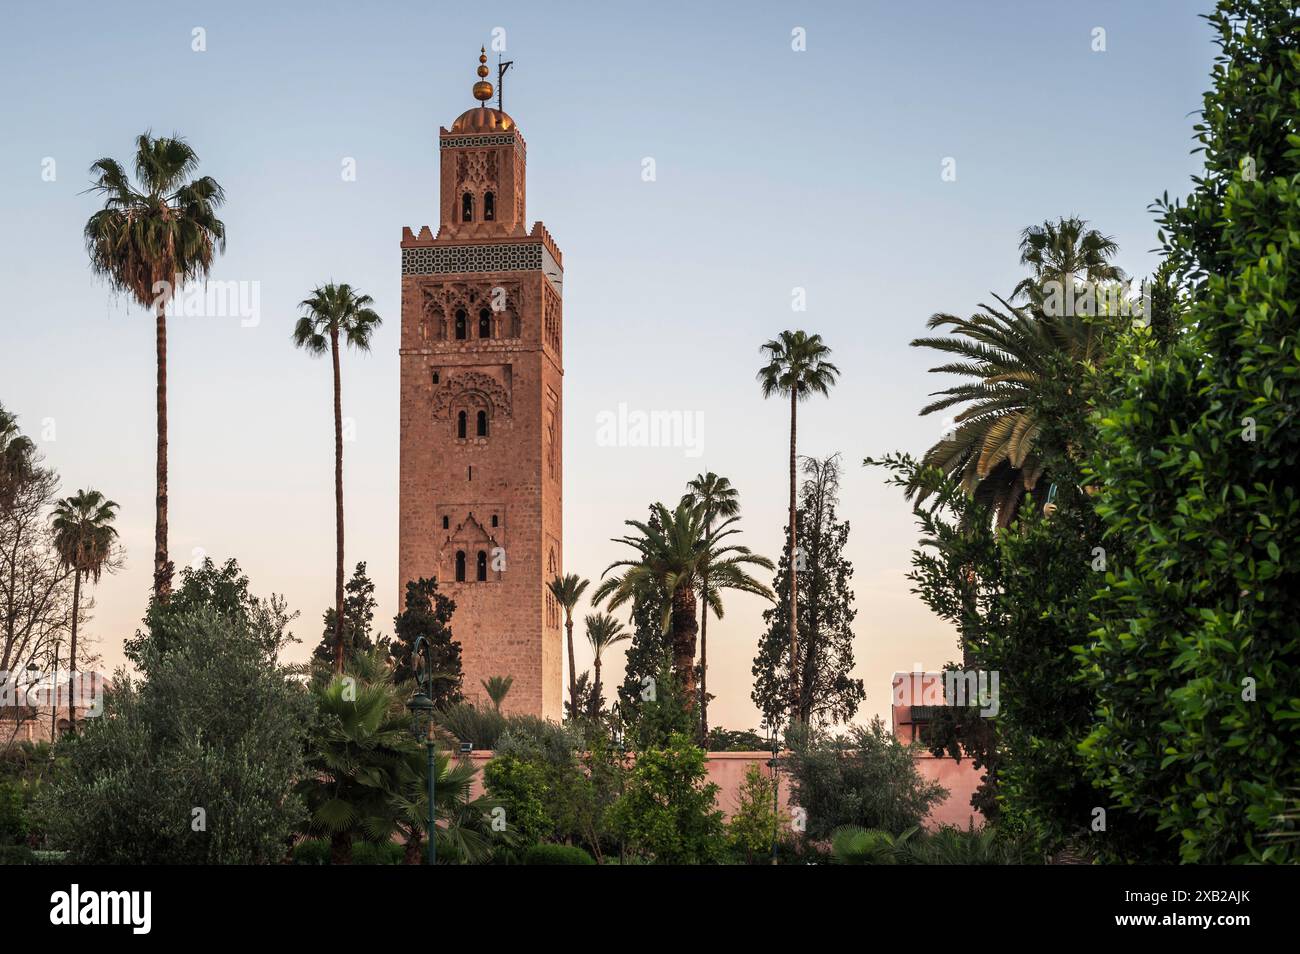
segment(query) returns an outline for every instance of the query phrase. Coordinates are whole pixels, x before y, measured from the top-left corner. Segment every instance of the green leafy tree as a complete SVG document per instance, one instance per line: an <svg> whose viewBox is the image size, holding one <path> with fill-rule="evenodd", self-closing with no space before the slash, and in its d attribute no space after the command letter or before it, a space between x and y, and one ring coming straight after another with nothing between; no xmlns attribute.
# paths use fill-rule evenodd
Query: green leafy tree
<svg viewBox="0 0 1300 954"><path fill-rule="evenodd" d="M367 652L377 645L372 632L374 613L377 602L374 597L375 586L368 576L366 562L359 562L347 584L344 605L343 636L346 656L356 653ZM322 638L313 651L312 659L317 662L332 662L336 655L335 633L336 612L331 606L324 613ZM384 648L382 640L379 647Z"/></svg>
<svg viewBox="0 0 1300 954"><path fill-rule="evenodd" d="M786 549L791 553L798 553L796 481L797 435L797 404L815 394L826 396L838 377L838 368L828 360L831 351L818 334L808 335L803 330L787 331L760 347L768 362L758 371L758 378L764 399L774 396L788 397L790 401L788 536ZM798 660L798 630L799 616L797 606L798 570L788 576L788 608L790 649L789 658ZM798 667L790 667L789 709L792 720L796 718L799 708Z"/></svg>
<svg viewBox="0 0 1300 954"><path fill-rule="evenodd" d="M336 532L335 598L335 672L343 673L345 649L344 620L344 509L343 486L343 435L341 391L340 344L350 346L358 351L369 352L372 335L383 321L372 308L373 300L369 295L361 294L347 283L337 284L331 282L316 288L299 306L303 313L297 321L292 336L296 346L313 356L330 355L332 363L335 459L334 469Z"/></svg>
<svg viewBox="0 0 1300 954"><path fill-rule="evenodd" d="M50 843L84 864L261 864L278 862L304 819L303 803L292 788L303 775L306 734L312 723L312 703L291 669L276 659L285 642L281 620L254 617L253 625L209 606L171 612L166 619L171 637L164 652L161 642L145 641L138 656L142 681L118 669L103 717L85 721L79 733L61 744L52 780L38 795L38 813L47 820Z"/></svg>
<svg viewBox="0 0 1300 954"><path fill-rule="evenodd" d="M1117 805L1159 827L1170 839L1163 859L1201 863L1297 861L1299 842L1270 837L1300 782L1300 589L1293 585L1300 526L1296 462L1300 450L1294 414L1300 371L1295 352L1300 312L1300 166L1294 118L1300 110L1300 60L1294 4L1277 0L1221 0L1208 19L1220 49L1195 134L1206 165L1187 201L1158 203L1165 254L1188 287L1186 326L1164 355L1134 354L1124 365L1108 407L1097 415L1098 438L1088 480L1101 489L1097 504L1109 540L1125 540L1134 552L1123 565L1111 565L1097 603L1099 629L1080 649L1080 663L1099 702L1097 723L1083 745L1093 773Z"/></svg>
<svg viewBox="0 0 1300 954"><path fill-rule="evenodd" d="M719 861L725 846L726 835L722 812L715 807L719 786L707 781L704 750L691 743L690 736L678 732L670 738L667 746L639 751L626 783L625 791L610 809L611 827L632 849L647 856L656 864L707 864Z"/></svg>
<svg viewBox="0 0 1300 954"><path fill-rule="evenodd" d="M849 535L849 523L836 520L841 468L837 454L824 459L804 458L805 480L801 489L802 504L798 513L798 535L803 563L796 571L804 578L804 597L799 603L798 677L790 678L788 602L778 602L762 614L768 630L760 637L752 669L755 681L751 696L768 726L778 724L789 704L788 685L799 685L798 706L795 715L798 722L835 723L851 720L865 695L862 681L850 677L854 664L852 625L857 611L853 608L852 565L842 554ZM792 567L788 545L777 568L773 589L785 592Z"/></svg>
<svg viewBox="0 0 1300 954"><path fill-rule="evenodd" d="M154 138L147 132L136 138L135 185L122 165L112 158L101 158L91 165L91 190L104 198L104 208L92 214L83 231L92 270L142 307L154 310L156 329L156 507L154 573L154 599L164 601L171 590L173 568L168 556L168 525L167 306L182 284L208 277L215 253L225 251L226 229L216 214L226 198L221 186L208 175L189 180L199 167L198 156L184 139L175 136Z"/></svg>
<svg viewBox="0 0 1300 954"><path fill-rule="evenodd" d="M414 644L423 635L430 644L434 677L431 697L438 708L445 709L462 701L462 687L463 679L460 643L454 639L451 624L456 605L454 600L438 592L436 579L421 579L406 583L405 609L394 618L394 637L388 649L394 669L394 680L401 684L417 678L417 662L412 655Z"/></svg>
<svg viewBox="0 0 1300 954"><path fill-rule="evenodd" d="M60 500L55 506L51 519L54 530L54 543L64 567L72 572L74 579L70 641L69 666L70 670L68 718L70 731L75 731L76 701L77 642L82 576L97 583L105 569L112 569L112 550L118 534L112 524L116 517L117 504L93 490L79 490L77 494Z"/></svg>
<svg viewBox="0 0 1300 954"><path fill-rule="evenodd" d="M770 854L783 831L788 831L791 819L787 812L776 805L776 782L772 775L764 773L758 765L749 765L738 794L736 808L727 825L728 840L732 849L750 865Z"/></svg>
<svg viewBox="0 0 1300 954"><path fill-rule="evenodd" d="M874 717L868 726L852 725L844 736L830 736L825 730L803 725L794 727L788 734L789 756L782 762L792 781L791 802L806 811L806 839L816 841L828 839L840 826L853 825L898 833L920 825L934 804L946 797L946 790L937 783L924 780L916 770L914 758L919 746L905 745L887 731L879 717Z"/></svg>

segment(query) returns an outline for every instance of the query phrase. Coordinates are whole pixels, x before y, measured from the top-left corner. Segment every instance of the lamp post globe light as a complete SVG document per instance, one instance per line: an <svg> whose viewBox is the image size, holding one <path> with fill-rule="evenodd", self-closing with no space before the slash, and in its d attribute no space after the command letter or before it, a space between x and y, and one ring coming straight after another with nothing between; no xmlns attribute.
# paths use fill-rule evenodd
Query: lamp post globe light
<svg viewBox="0 0 1300 954"><path fill-rule="evenodd" d="M427 817L428 865L436 864L435 822L436 754L433 712L435 707L432 698L432 682L433 678L431 648L426 638L420 635L413 648L413 659L418 659L422 650L424 655L424 675L423 686L416 691L406 705L413 715L413 728L417 738L423 738L427 754Z"/></svg>

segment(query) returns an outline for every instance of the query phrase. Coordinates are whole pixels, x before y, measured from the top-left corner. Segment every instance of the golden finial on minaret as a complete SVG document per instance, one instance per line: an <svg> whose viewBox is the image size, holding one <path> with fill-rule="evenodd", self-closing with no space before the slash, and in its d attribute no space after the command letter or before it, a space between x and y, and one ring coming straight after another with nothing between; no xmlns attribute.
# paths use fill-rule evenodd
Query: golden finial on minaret
<svg viewBox="0 0 1300 954"><path fill-rule="evenodd" d="M473 94L476 99L484 103L492 97L494 92L493 85L484 79L489 75L489 69L486 65L487 60L485 47L481 47L477 74L481 79L473 85Z"/></svg>

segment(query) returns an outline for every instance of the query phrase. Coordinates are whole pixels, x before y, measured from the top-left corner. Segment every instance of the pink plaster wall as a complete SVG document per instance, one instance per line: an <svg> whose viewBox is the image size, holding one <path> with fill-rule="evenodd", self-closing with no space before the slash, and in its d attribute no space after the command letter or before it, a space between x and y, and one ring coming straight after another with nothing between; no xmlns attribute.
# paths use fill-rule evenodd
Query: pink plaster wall
<svg viewBox="0 0 1300 954"><path fill-rule="evenodd" d="M958 764L955 760L922 754L917 756L916 765L921 775L927 779L938 781L950 790L947 798L932 810L925 823L927 829L947 824L966 828L972 819L977 827L983 819L969 807L969 797L979 783L979 777L968 759ZM729 820L735 810L746 771L750 765L757 764L766 776L769 772L770 752L714 752L707 755L706 766L710 781L720 786L716 804ZM471 798L483 792L481 768L494 756L491 750L475 750L469 757L479 771L475 778ZM779 778L779 803L786 812L790 810L789 777L782 773Z"/></svg>

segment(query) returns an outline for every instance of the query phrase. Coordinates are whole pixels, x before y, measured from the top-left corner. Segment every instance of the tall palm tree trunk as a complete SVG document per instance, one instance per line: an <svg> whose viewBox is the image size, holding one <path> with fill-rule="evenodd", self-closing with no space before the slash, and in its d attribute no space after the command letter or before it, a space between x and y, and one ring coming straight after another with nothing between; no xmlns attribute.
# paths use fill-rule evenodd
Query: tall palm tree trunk
<svg viewBox="0 0 1300 954"><path fill-rule="evenodd" d="M673 667L688 707L696 703L696 691L694 669L694 659L698 625L696 617L696 594L692 587L681 587L676 590L672 597L671 631L672 635Z"/></svg>
<svg viewBox="0 0 1300 954"><path fill-rule="evenodd" d="M576 719L579 715L576 676L576 667L574 650L572 610L566 607L566 627L569 673L569 692L572 717Z"/></svg>
<svg viewBox="0 0 1300 954"><path fill-rule="evenodd" d="M334 630L335 654L335 672L342 675L344 668L343 616L344 586L344 532L342 419L341 408L341 382L338 331L336 327L331 334L331 349L333 368L335 440L336 547L336 600Z"/></svg>
<svg viewBox="0 0 1300 954"><path fill-rule="evenodd" d="M156 306L156 347L157 369L156 392L156 425L157 435L156 458L156 515L154 569L154 597L159 602L166 600L171 590L171 568L168 558L168 488L167 347L165 303L161 299Z"/></svg>
<svg viewBox="0 0 1300 954"><path fill-rule="evenodd" d="M707 697L707 659L708 579L706 571L702 576L702 589L705 595L701 603L700 634L700 682L699 693L701 717L700 722L700 741L702 745L708 738Z"/></svg>
<svg viewBox="0 0 1300 954"><path fill-rule="evenodd" d="M76 675L77 668L76 661L77 634L78 628L80 583L81 573L79 569L74 569L74 604L71 624L70 647L70 668L68 706L69 731L74 733L76 728L75 701ZM55 705L57 710L57 690L56 692Z"/></svg>
<svg viewBox="0 0 1300 954"><path fill-rule="evenodd" d="M796 488L796 449L798 385L791 388L790 439L789 454L789 622L790 644L790 716L792 723L798 721L799 713L798 622L797 613L797 538L796 533L797 511Z"/></svg>
<svg viewBox="0 0 1300 954"><path fill-rule="evenodd" d="M599 714L602 701L601 694L602 690L601 683L601 661L598 654L594 660L594 672L595 672L593 701L594 711L590 713L593 717Z"/></svg>

